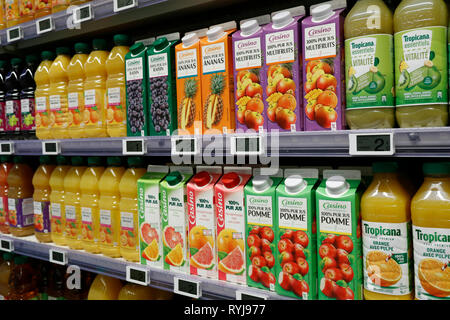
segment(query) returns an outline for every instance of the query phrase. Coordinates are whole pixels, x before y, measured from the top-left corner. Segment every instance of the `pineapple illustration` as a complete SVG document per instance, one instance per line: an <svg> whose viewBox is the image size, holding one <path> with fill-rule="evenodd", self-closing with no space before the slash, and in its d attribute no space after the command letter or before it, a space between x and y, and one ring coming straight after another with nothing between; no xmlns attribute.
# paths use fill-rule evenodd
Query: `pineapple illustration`
<svg viewBox="0 0 450 320"><path fill-rule="evenodd" d="M204 106L203 115L203 121L207 129L210 129L214 125L220 122L222 118L224 109L223 100L221 96L223 92L225 85L225 76L222 74L214 74L210 80L210 88L211 92L208 96L206 102Z"/></svg>
<svg viewBox="0 0 450 320"><path fill-rule="evenodd" d="M182 100L179 109L178 119L180 119L180 129L186 129L186 127L191 127L194 121L195 111L196 106L193 99L196 94L198 89L197 80L194 78L188 78L184 83L184 88L185 96Z"/></svg>

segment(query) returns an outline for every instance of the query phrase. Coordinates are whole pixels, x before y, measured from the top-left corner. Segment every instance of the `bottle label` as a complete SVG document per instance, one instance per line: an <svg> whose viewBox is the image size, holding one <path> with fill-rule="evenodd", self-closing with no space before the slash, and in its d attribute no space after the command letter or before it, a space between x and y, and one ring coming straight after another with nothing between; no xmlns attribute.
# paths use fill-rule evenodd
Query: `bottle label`
<svg viewBox="0 0 450 320"><path fill-rule="evenodd" d="M319 200L318 217L320 224L320 233L332 233L337 234L352 235L352 209L350 201L341 201Z"/></svg>
<svg viewBox="0 0 450 320"><path fill-rule="evenodd" d="M20 16L19 11L19 1L15 0L5 0L5 6L6 16L6 20L9 21L18 20Z"/></svg>
<svg viewBox="0 0 450 320"><path fill-rule="evenodd" d="M414 270L415 280L415 294L417 299L422 300L450 300L450 229L438 228L424 228L413 225Z"/></svg>
<svg viewBox="0 0 450 320"><path fill-rule="evenodd" d="M65 216L66 220L65 231L66 236L73 239L77 238L78 230L76 213L76 209L75 206L69 205L65 205Z"/></svg>
<svg viewBox="0 0 450 320"><path fill-rule="evenodd" d="M221 72L225 72L226 68L226 62L225 45L224 41L219 43L203 46L202 47L202 56L203 74L216 73Z"/></svg>
<svg viewBox="0 0 450 320"><path fill-rule="evenodd" d="M41 233L49 233L51 230L49 209L50 203L49 201L44 201L42 202L38 201L34 201L34 221L35 231Z"/></svg>
<svg viewBox="0 0 450 320"><path fill-rule="evenodd" d="M383 223L364 221L363 219L362 224L363 246L363 255L365 263L364 268L364 288L373 292L390 295L405 295L410 293L413 289L412 266L413 266L411 244L411 223Z"/></svg>
<svg viewBox="0 0 450 320"><path fill-rule="evenodd" d="M121 212L120 215L120 220L121 226L120 224L121 231L120 242L122 247L137 248L138 242L136 239L136 232L137 226L135 226L134 216L133 213L125 212Z"/></svg>
<svg viewBox="0 0 450 320"><path fill-rule="evenodd" d="M0 197L0 226L9 226L8 209L8 197Z"/></svg>
<svg viewBox="0 0 450 320"><path fill-rule="evenodd" d="M19 1L20 15L21 17L28 16L34 17L35 5L34 0L21 0Z"/></svg>
<svg viewBox="0 0 450 320"><path fill-rule="evenodd" d="M148 56L149 70L149 78L163 77L167 77L169 73L168 64L168 56L165 52L161 54L151 55Z"/></svg>
<svg viewBox="0 0 450 320"><path fill-rule="evenodd" d="M34 130L36 129L35 118L35 99L30 99L26 98L28 99L21 99L21 130L24 131L29 131Z"/></svg>
<svg viewBox="0 0 450 320"><path fill-rule="evenodd" d="M101 90L96 89L84 90L84 95L85 99L84 100L85 105L84 116L84 120L85 124L93 124L97 126L102 126L102 117L104 117L102 108L105 97Z"/></svg>
<svg viewBox="0 0 450 320"><path fill-rule="evenodd" d="M17 100L10 100L6 101L6 121L5 130L8 131L20 131L21 119L20 104L20 100L16 99Z"/></svg>
<svg viewBox="0 0 450 320"><path fill-rule="evenodd" d="M346 80L346 109L352 109L375 108L390 108L394 107L394 83L393 36L385 34L364 36L347 39L345 42L345 58Z"/></svg>
<svg viewBox="0 0 450 320"><path fill-rule="evenodd" d="M107 111L107 124L117 124L119 123L125 125L126 123L124 106L126 105L125 100L125 93L123 88L119 87L113 88L108 88L107 93L108 102Z"/></svg>
<svg viewBox="0 0 450 320"><path fill-rule="evenodd" d="M5 109L6 107L5 102L0 102L0 132L1 132L5 131L6 117L5 113Z"/></svg>
<svg viewBox="0 0 450 320"><path fill-rule="evenodd" d="M261 38L257 37L253 38L236 41L234 44L234 49L235 69L240 70L254 68L260 68L262 65L262 59Z"/></svg>
<svg viewBox="0 0 450 320"><path fill-rule="evenodd" d="M82 228L81 230L82 240L88 240L93 241L94 239L93 228L92 213L92 209L89 207L82 207L81 210L81 216Z"/></svg>
<svg viewBox="0 0 450 320"><path fill-rule="evenodd" d="M246 199L247 219L247 224L252 224L272 226L273 222L272 217L273 216L272 197L270 196L261 196L247 195Z"/></svg>
<svg viewBox="0 0 450 320"><path fill-rule="evenodd" d="M51 232L60 235L62 235L64 231L62 219L61 210L61 205L62 204L54 202L50 204L51 216Z"/></svg>
<svg viewBox="0 0 450 320"><path fill-rule="evenodd" d="M266 34L266 64L272 64L288 62L294 62L296 55L294 34L294 30L284 30L286 31L275 32Z"/></svg>
<svg viewBox="0 0 450 320"><path fill-rule="evenodd" d="M114 247L118 246L118 242L113 242L114 240L114 229L112 223L111 211L109 210L101 209L100 212L100 222L99 239L100 243L108 244L114 246Z"/></svg>
<svg viewBox="0 0 450 320"><path fill-rule="evenodd" d="M198 75L198 65L197 48L187 50L177 51L177 63L176 61L177 67L177 78L181 78L194 77Z"/></svg>
<svg viewBox="0 0 450 320"><path fill-rule="evenodd" d="M126 62L126 81L141 80L143 79L143 62L142 58L136 58L132 59L128 59Z"/></svg>
<svg viewBox="0 0 450 320"><path fill-rule="evenodd" d="M305 198L279 197L278 198L279 227L282 228L296 229L307 230L308 228L307 210L308 206L308 200Z"/></svg>
<svg viewBox="0 0 450 320"><path fill-rule="evenodd" d="M305 44L305 60L315 60L321 58L326 59L324 58L335 57L337 52L336 43L337 45L336 32L336 23L331 23L327 24L309 27L310 28L305 28L304 36Z"/></svg>
<svg viewBox="0 0 450 320"><path fill-rule="evenodd" d="M83 121L84 114L80 109L80 102L83 99L82 92L70 92L72 93L68 93L68 99L69 119L68 124L69 122L69 127L78 126L84 126L85 121ZM89 118L89 114L88 112L88 116Z"/></svg>
<svg viewBox="0 0 450 320"><path fill-rule="evenodd" d="M447 86L448 80L447 71L447 27L430 27L413 29L399 32L394 35L396 92L396 107L412 105L433 104L446 104L448 100L448 91Z"/></svg>
<svg viewBox="0 0 450 320"><path fill-rule="evenodd" d="M11 227L21 228L30 226L34 225L34 207L32 198L19 199L9 198L8 201L9 219L9 223Z"/></svg>

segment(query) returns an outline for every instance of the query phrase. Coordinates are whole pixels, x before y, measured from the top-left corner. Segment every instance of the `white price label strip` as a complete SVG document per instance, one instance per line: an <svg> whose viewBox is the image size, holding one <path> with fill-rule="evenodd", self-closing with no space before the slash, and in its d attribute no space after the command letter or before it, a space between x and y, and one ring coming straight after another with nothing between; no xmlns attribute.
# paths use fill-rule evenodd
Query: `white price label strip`
<svg viewBox="0 0 450 320"><path fill-rule="evenodd" d="M378 155L383 156L393 155L395 152L394 135L391 131L387 133L369 133L353 134L349 134L349 154L352 155L370 156L374 156Z"/></svg>
<svg viewBox="0 0 450 320"><path fill-rule="evenodd" d="M149 283L149 270L147 269L137 267L128 265L126 267L126 281L133 283L139 284L140 285L147 286Z"/></svg>
<svg viewBox="0 0 450 320"><path fill-rule="evenodd" d="M49 261L56 264L63 265L67 265L67 255L65 251L57 249L50 249L49 252Z"/></svg>
<svg viewBox="0 0 450 320"><path fill-rule="evenodd" d="M197 299L201 297L202 296L200 282L192 280L189 280L177 277L174 277L174 293L186 296Z"/></svg>

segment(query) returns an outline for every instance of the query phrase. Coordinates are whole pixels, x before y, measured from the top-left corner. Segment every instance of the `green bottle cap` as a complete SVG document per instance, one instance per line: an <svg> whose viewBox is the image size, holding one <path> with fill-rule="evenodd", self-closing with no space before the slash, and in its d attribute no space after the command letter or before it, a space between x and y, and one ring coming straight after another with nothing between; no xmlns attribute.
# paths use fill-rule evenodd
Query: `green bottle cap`
<svg viewBox="0 0 450 320"><path fill-rule="evenodd" d="M70 48L65 46L61 47L57 47L56 50L56 54L59 55L70 55Z"/></svg>
<svg viewBox="0 0 450 320"><path fill-rule="evenodd" d="M394 173L398 171L398 164L395 162L374 162L372 168L373 166L373 173Z"/></svg>
<svg viewBox="0 0 450 320"><path fill-rule="evenodd" d="M68 165L69 163L68 158L64 156L59 155L56 157L56 161L57 165Z"/></svg>
<svg viewBox="0 0 450 320"><path fill-rule="evenodd" d="M24 157L22 156L14 156L13 161L15 164L24 163Z"/></svg>
<svg viewBox="0 0 450 320"><path fill-rule="evenodd" d="M51 51L42 51L41 54L41 59L44 60L49 60L51 61L55 59L55 53Z"/></svg>
<svg viewBox="0 0 450 320"><path fill-rule="evenodd" d="M25 264L28 260L28 257L26 256L18 255L14 257L14 264L17 265Z"/></svg>
<svg viewBox="0 0 450 320"><path fill-rule="evenodd" d="M38 56L34 54L31 54L26 56L25 61L29 64L33 63L37 63L39 60Z"/></svg>
<svg viewBox="0 0 450 320"><path fill-rule="evenodd" d="M439 162L435 163L424 163L423 166L423 173L426 175L445 175L450 173L450 167L448 163L444 162Z"/></svg>
<svg viewBox="0 0 450 320"><path fill-rule="evenodd" d="M13 259L13 254L8 252L6 253L4 253L3 256L3 260L8 261L12 261Z"/></svg>
<svg viewBox="0 0 450 320"><path fill-rule="evenodd" d="M74 45L75 53L80 54L88 54L90 52L88 44L83 42L79 42Z"/></svg>
<svg viewBox="0 0 450 320"><path fill-rule="evenodd" d="M168 46L169 42L167 38L163 37L158 39L153 43L153 45L156 50L161 50Z"/></svg>
<svg viewBox="0 0 450 320"><path fill-rule="evenodd" d="M12 158L13 157L6 155L4 155L0 157L0 162L4 163L9 162L11 162Z"/></svg>
<svg viewBox="0 0 450 320"><path fill-rule="evenodd" d="M75 156L71 158L71 162L72 166L83 166L84 164L84 158L79 156Z"/></svg>
<svg viewBox="0 0 450 320"><path fill-rule="evenodd" d="M179 171L175 171L169 173L166 178L167 183L171 186L177 185L179 183L183 180L183 177Z"/></svg>
<svg viewBox="0 0 450 320"><path fill-rule="evenodd" d="M128 157L127 160L128 167L134 168L139 167L144 167L144 159L141 157Z"/></svg>
<svg viewBox="0 0 450 320"><path fill-rule="evenodd" d="M40 163L41 164L47 164L51 163L51 157L47 155L42 155L42 157L41 155L39 159Z"/></svg>
<svg viewBox="0 0 450 320"><path fill-rule="evenodd" d="M0 60L0 68L4 68L7 64L7 61L3 60Z"/></svg>
<svg viewBox="0 0 450 320"><path fill-rule="evenodd" d="M130 42L130 37L129 39L128 35L122 34L115 34L113 38L114 44L117 46L129 46Z"/></svg>
<svg viewBox="0 0 450 320"><path fill-rule="evenodd" d="M93 39L92 44L93 50L99 50L106 51L107 49L107 43L105 39L100 39L96 38L98 39Z"/></svg>
<svg viewBox="0 0 450 320"><path fill-rule="evenodd" d="M142 42L138 42L136 43L132 46L130 48L130 52L134 55L135 55L143 51L144 49L145 51L145 47L143 43Z"/></svg>
<svg viewBox="0 0 450 320"><path fill-rule="evenodd" d="M119 157L115 156L113 157L108 157L107 160L107 165L110 166L117 167L122 165L122 159Z"/></svg>
<svg viewBox="0 0 450 320"><path fill-rule="evenodd" d="M22 63L22 59L20 58L15 58L11 59L11 64L13 67L18 66Z"/></svg>
<svg viewBox="0 0 450 320"><path fill-rule="evenodd" d="M101 166L102 164L102 158L98 156L90 156L92 157L88 157L88 166L94 167L95 166Z"/></svg>

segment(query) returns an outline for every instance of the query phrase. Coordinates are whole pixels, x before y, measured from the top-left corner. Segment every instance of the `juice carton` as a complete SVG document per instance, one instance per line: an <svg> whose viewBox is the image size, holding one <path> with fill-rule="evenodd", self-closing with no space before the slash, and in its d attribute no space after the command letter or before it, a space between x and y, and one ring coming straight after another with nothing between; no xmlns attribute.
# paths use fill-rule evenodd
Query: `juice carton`
<svg viewBox="0 0 450 320"><path fill-rule="evenodd" d="M202 128L202 90L200 78L201 74L201 69L200 38L206 36L207 28L186 34L182 39L182 43L178 44L175 48L177 86L178 128L178 135L201 134Z"/></svg>
<svg viewBox="0 0 450 320"><path fill-rule="evenodd" d="M274 130L285 131L303 131L303 118L301 94L302 81L301 72L300 24L299 21L305 14L305 10L303 6L297 7L272 14L272 23L264 26L265 42L264 52L265 70L262 79L263 87L266 88L266 100L268 104L267 110L268 126L268 131Z"/></svg>
<svg viewBox="0 0 450 320"><path fill-rule="evenodd" d="M167 175L169 168L166 166L157 166L149 165L146 174L139 179L137 183L138 193L138 207L140 240L140 262L144 265L148 265L163 269L161 228L160 209L160 182Z"/></svg>
<svg viewBox="0 0 450 320"><path fill-rule="evenodd" d="M193 173L192 167L187 167L177 166L175 167L170 167L170 172L160 183L160 197L161 224L163 243L163 253L164 263L163 268L167 270L189 273L189 264L187 252L187 240L188 224L186 200L186 186Z"/></svg>
<svg viewBox="0 0 450 320"><path fill-rule="evenodd" d="M316 249L317 244L315 210L315 187L318 181L319 173L318 169L285 169L284 174L284 179L276 189L277 215L276 213L275 241L277 245L275 265L277 280L275 287L276 292L282 295L307 300L313 300L317 298L317 264Z"/></svg>
<svg viewBox="0 0 450 320"><path fill-rule="evenodd" d="M214 196L214 186L220 178L222 174L222 168L218 166L197 166L197 174L195 174L187 185L187 203L189 222L189 246L190 268L190 274L214 279L218 279L217 268L216 233L216 222Z"/></svg>
<svg viewBox="0 0 450 320"><path fill-rule="evenodd" d="M259 168L255 168L253 172L253 177L244 188L246 215L246 235L248 251L246 255L247 267L247 285L253 287L275 291L275 260L276 252L275 233L277 210L276 189L283 177L283 171L279 170L277 174L271 176L261 175Z"/></svg>
<svg viewBox="0 0 450 320"><path fill-rule="evenodd" d="M234 21L220 25L211 27L207 32L207 36L200 41L201 46L202 68L202 74L201 78L202 88L202 119L203 123L202 130L203 134L217 134L218 132L206 131L211 129L215 129L221 132L226 133L235 129L235 122L233 90L233 78L232 67L233 69L231 34L236 30L236 23Z"/></svg>
<svg viewBox="0 0 450 320"><path fill-rule="evenodd" d="M180 37L179 33L175 33L159 37L147 50L148 70L148 90L149 124L149 136L171 135L172 132L177 129L177 114L175 81L176 83L174 58L175 56L175 46L178 42Z"/></svg>
<svg viewBox="0 0 450 320"><path fill-rule="evenodd" d="M343 30L344 18L342 13L345 7L345 0L340 9L338 4L333 5L329 3L316 6L311 9L311 15L302 21L302 31L303 77L304 81L303 96L305 131L330 130L338 130L345 129L344 108L345 100L344 73L344 41Z"/></svg>
<svg viewBox="0 0 450 320"><path fill-rule="evenodd" d="M317 227L318 233L317 241L318 251L318 279L319 287L318 296L319 300L362 300L362 258L360 212L360 200L362 191L361 174L358 170L325 170L323 174L324 179L321 183L316 192Z"/></svg>
<svg viewBox="0 0 450 320"><path fill-rule="evenodd" d="M241 129L245 130L250 129L257 131L261 129L267 129L267 124L266 105L265 100L266 96L261 83L261 76L264 74L265 66L262 49L265 45L262 25L264 25L270 22L270 15L267 15L243 21L240 23L241 30L236 32L232 35L233 63L235 90L235 99L236 129Z"/></svg>
<svg viewBox="0 0 450 320"><path fill-rule="evenodd" d="M241 284L245 285L247 283L245 270L246 266L246 262L245 258L246 252L244 240L245 234L245 213L244 188L253 173L251 167L224 167L224 174L221 179L217 182L214 189L216 202L215 205L216 210L217 232L218 276L220 280Z"/></svg>

